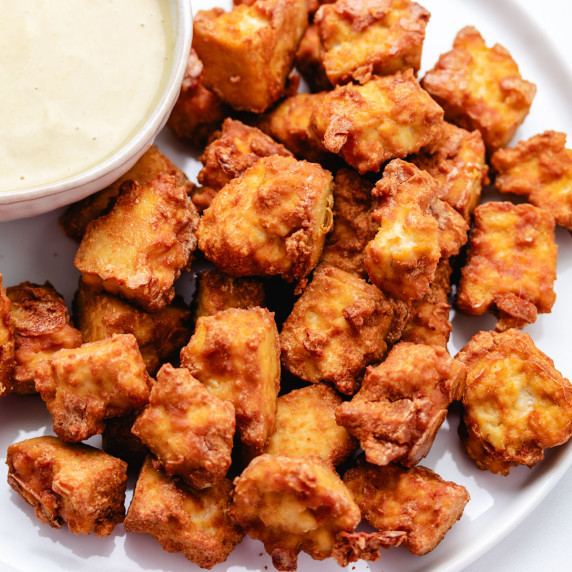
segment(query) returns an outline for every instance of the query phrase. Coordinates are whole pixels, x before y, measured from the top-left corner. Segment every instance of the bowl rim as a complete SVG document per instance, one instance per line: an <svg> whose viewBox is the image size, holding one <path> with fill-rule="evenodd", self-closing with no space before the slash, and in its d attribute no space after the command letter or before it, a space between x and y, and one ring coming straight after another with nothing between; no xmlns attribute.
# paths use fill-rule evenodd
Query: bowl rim
<svg viewBox="0 0 572 572"><path fill-rule="evenodd" d="M148 117L133 136L107 159L84 172L51 183L10 191L0 191L0 205L6 205L58 195L87 185L104 177L107 173L117 171L151 141L163 125L179 94L182 82L186 69L192 41L193 20L190 0L170 0L168 8L171 12L175 42L173 53L172 63L164 92Z"/></svg>

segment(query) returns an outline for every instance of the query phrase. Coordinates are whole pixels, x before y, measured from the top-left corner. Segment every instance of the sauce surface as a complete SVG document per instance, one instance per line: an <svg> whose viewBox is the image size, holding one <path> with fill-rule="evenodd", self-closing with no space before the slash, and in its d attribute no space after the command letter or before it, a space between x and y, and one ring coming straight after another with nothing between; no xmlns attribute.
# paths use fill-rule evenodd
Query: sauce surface
<svg viewBox="0 0 572 572"><path fill-rule="evenodd" d="M167 79L172 57L173 39L168 0L0 0L0 191L23 189L68 178L93 167L113 154L144 123L161 94Z"/></svg>

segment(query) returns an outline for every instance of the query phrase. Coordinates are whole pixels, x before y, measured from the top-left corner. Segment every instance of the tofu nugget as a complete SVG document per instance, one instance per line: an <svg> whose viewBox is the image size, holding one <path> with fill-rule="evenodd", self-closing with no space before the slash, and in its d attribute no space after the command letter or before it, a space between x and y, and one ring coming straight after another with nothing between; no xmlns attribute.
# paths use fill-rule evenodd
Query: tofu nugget
<svg viewBox="0 0 572 572"><path fill-rule="evenodd" d="M451 206L437 198L439 185L431 175L404 161L394 160L385 169L383 178L378 182L372 192L377 202L372 218L379 224L379 230L366 248L364 264L371 281L387 294L404 301L418 300L429 294L439 260L456 254L467 239L468 224Z"/></svg>
<svg viewBox="0 0 572 572"><path fill-rule="evenodd" d="M7 453L8 483L27 502L34 507L37 519L54 528L61 528L65 522L73 534L94 534L100 537L108 536L117 524L123 522L125 511L124 503L127 480L127 464L120 460L90 446L82 444L67 444L52 436L41 436L10 445Z"/></svg>
<svg viewBox="0 0 572 572"><path fill-rule="evenodd" d="M496 174L494 185L502 193L512 193L526 197L529 202L548 211L554 216L556 223L572 230L572 149L566 148L566 133L546 131L525 141L519 142L514 148L498 150L491 158L491 164Z"/></svg>
<svg viewBox="0 0 572 572"><path fill-rule="evenodd" d="M321 560L332 556L338 536L343 531L352 532L360 521L360 512L347 489L330 465L318 458L302 458L276 457L266 454L255 458L235 481L235 488L230 512L233 522L241 526L250 537L262 541L277 571L296 571L298 552L306 552L314 559Z"/></svg>
<svg viewBox="0 0 572 572"><path fill-rule="evenodd" d="M360 463L357 467L351 468L344 474L343 480L359 507L363 518L380 531L403 531L407 534L403 545L413 554L422 555L431 551L442 541L445 535L455 522L461 518L465 506L470 499L468 492L463 486L443 480L439 475L426 468L418 466L407 469L392 463L383 467Z"/></svg>
<svg viewBox="0 0 572 572"><path fill-rule="evenodd" d="M57 351L64 348L77 348L83 343L80 332L73 327L63 298L48 281L43 285L24 282L18 285L7 288L6 293L12 304L11 320L14 329L15 351L12 392L19 395L36 393L35 381L36 371L42 361L48 359Z"/></svg>
<svg viewBox="0 0 572 572"><path fill-rule="evenodd" d="M2 283L2 274L0 274L0 397L6 395L11 391L12 385L12 376L14 367L15 359L14 326L13 328L11 315L12 307L10 300L7 295Z"/></svg>
<svg viewBox="0 0 572 572"><path fill-rule="evenodd" d="M441 134L443 123L443 111L420 86L413 75L413 70L409 70L384 77L374 77L363 85L344 85L324 94L320 106L315 106L311 118L311 126L327 151L338 154L362 175L368 171L378 172L383 163L394 158L402 158L437 140Z"/></svg>
<svg viewBox="0 0 572 572"><path fill-rule="evenodd" d="M151 380L148 375L135 338L130 334L121 335L117 334L105 340L83 344L80 348L60 350L39 366L36 375L36 386L53 419L54 432L64 441L75 442L84 440L103 431L105 419L123 415L135 409L141 408L148 403Z"/></svg>
<svg viewBox="0 0 572 572"><path fill-rule="evenodd" d="M222 401L211 393L184 368L176 369L167 363L158 373L156 382L151 391L148 405L134 423L132 432L141 439L158 459L158 465L170 476L179 476L196 489L201 489L211 486L224 478L231 463L231 453L235 428L235 414L233 405L227 401Z"/></svg>
<svg viewBox="0 0 572 572"><path fill-rule="evenodd" d="M231 105L234 109L262 113L283 95L287 78L292 68L296 50L308 23L306 0L258 0L250 5L235 6L228 14L219 8L198 12L194 18L193 45L204 66L202 78L205 86L215 92L222 100Z"/></svg>
<svg viewBox="0 0 572 572"><path fill-rule="evenodd" d="M155 538L167 552L180 552L190 561L200 567L209 569L217 564L225 561L230 553L243 537L241 530L230 522L228 515L232 486L230 481L226 479L214 486L197 492L181 481L171 479L162 471L154 468L149 457L142 467L135 489L132 502L125 518L124 526L127 531L149 534Z"/></svg>
<svg viewBox="0 0 572 572"><path fill-rule="evenodd" d="M244 445L260 448L265 444L274 422L280 379L280 354L278 332L271 312L261 308L246 309L229 309L210 316L204 316L198 319L195 332L189 343L181 352L181 365L187 367L193 376L203 383L208 390L220 399L231 402L235 408L237 429Z"/></svg>
<svg viewBox="0 0 572 572"><path fill-rule="evenodd" d="M161 175L141 185L132 181L122 185L121 192L112 210L90 224L83 238L75 257L75 265L80 270L87 285L119 295L151 312L159 311L171 301L175 294L173 283L190 264L192 254L196 246L195 230L198 222L198 215L187 195L184 187L179 185L175 176Z"/></svg>
<svg viewBox="0 0 572 572"><path fill-rule="evenodd" d="M425 29L431 13L418 4L409 0L338 0L334 3L324 5L316 12L315 21L318 25L323 51L323 63L328 78L335 85L356 81L363 83L369 80L372 75L387 75L412 68L415 73L419 70Z"/></svg>
<svg viewBox="0 0 572 572"><path fill-rule="evenodd" d="M387 350L387 338L393 335L394 307L379 289L363 280L340 269L323 264L315 270L312 281L303 292L283 326L280 336L283 364L290 372L304 380L317 383L323 380L333 383L340 392L351 395L358 389L360 375L368 364L382 360Z"/></svg>
<svg viewBox="0 0 572 572"><path fill-rule="evenodd" d="M544 458L544 449L562 444L572 436L572 384L555 369L553 361L536 347L529 335L512 329L501 333L491 332L481 332L472 338L456 357L467 366L467 382L462 398L464 411L462 423L459 429L466 451L480 469L507 476L512 466L525 465L531 467Z"/></svg>
<svg viewBox="0 0 572 572"><path fill-rule="evenodd" d="M446 348L401 342L394 346L383 363L375 367L368 367L361 389L351 401L342 403L336 410L337 421L359 440L369 462L382 466L394 461L410 467L419 462L428 452L439 428L445 419L448 407L452 401L460 399L464 386L466 371L462 363L450 357Z"/></svg>
<svg viewBox="0 0 572 572"><path fill-rule="evenodd" d="M550 213L528 204L515 205L508 202L491 202L478 206L474 214L474 227L471 233L467 263L462 269L456 304L458 309L470 315L481 315L488 311L495 313L500 318L495 328L500 331L510 328L521 328L536 321L537 313L549 313L555 300L553 285L556 278L557 247L554 236L554 219Z"/></svg>
<svg viewBox="0 0 572 572"><path fill-rule="evenodd" d="M487 150L491 153L507 144L527 115L536 92L536 85L522 79L518 66L509 53L502 45L496 44L491 48L487 47L481 35L474 27L468 26L459 31L454 41L452 50L442 55L434 68L427 73L422 81L422 85L444 110L446 120L468 130L478 129L482 134Z"/></svg>
<svg viewBox="0 0 572 572"><path fill-rule="evenodd" d="M207 258L223 271L235 276L258 275L280 275L288 281L298 281L304 278L316 264L321 255L326 235L332 227L332 194L333 184L331 174L318 165L276 155L261 159L241 175L222 188L201 218L198 229L199 247Z"/></svg>

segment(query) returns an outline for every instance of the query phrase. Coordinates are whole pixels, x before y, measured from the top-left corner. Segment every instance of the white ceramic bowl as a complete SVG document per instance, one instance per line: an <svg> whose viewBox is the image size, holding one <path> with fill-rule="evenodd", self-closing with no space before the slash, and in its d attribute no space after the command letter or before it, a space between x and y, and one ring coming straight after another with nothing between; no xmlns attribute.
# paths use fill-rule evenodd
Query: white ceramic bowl
<svg viewBox="0 0 572 572"><path fill-rule="evenodd" d="M178 97L182 80L185 72L192 39L192 16L190 0L170 0L172 15L173 32L175 39L172 63L165 89L155 108L135 135L113 155L101 163L77 175L56 182L20 190L0 192L0 221L10 220L38 215L72 203L104 188L122 176L141 156L151 145L159 131L163 128Z"/></svg>

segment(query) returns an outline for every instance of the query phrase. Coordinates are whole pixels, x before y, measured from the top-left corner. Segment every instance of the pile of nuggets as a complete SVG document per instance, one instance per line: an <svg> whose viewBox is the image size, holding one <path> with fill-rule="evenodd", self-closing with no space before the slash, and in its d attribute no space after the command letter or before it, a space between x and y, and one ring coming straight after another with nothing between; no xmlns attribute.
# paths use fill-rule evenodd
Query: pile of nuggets
<svg viewBox="0 0 572 572"><path fill-rule="evenodd" d="M116 184L70 207L60 219L65 232L80 242L74 265L82 272L71 315L53 285L25 283L0 290L0 394L39 393L53 419L54 437L38 437L8 447L9 484L34 506L38 518L49 525L105 537L122 521L126 530L152 535L167 551L178 552L202 568L223 562L245 534L262 541L277 570L295 570L301 550L318 560L333 557L342 566L359 559L378 560L381 548L402 545L418 556L433 549L462 514L469 497L466 489L418 465L428 452L452 402L462 401L463 415L459 432L467 452L479 468L506 476L512 466L537 464L546 449L566 442L572 434L572 386L521 329L553 308L557 253L555 223L572 230L572 150L565 149L565 134L549 131L505 149L528 112L537 88L520 77L517 65L503 46L488 47L476 28L466 27L420 82L417 78L429 12L410 0L253 0L238 3L229 13L217 8L196 14L192 52L180 97L168 123L178 136L203 150L197 186L154 147ZM453 359L448 352L451 276L455 268L460 275L453 300L458 310L472 316L492 312L498 319L495 331L480 331ZM199 273L191 307L175 295L174 284L198 253L216 267ZM481 189L491 178L499 192L521 195L531 202L480 202ZM125 517L124 500L128 466L140 471L131 505ZM80 442L102 433L104 453ZM311 92L298 94L299 75L305 76ZM374 532L355 531L362 518Z"/></svg>

